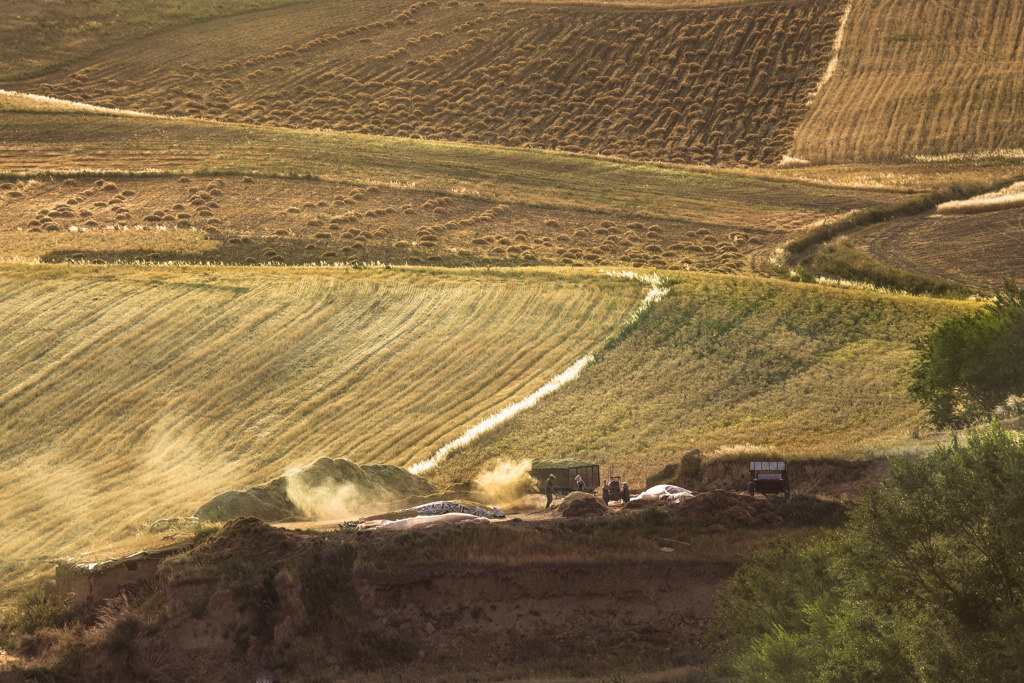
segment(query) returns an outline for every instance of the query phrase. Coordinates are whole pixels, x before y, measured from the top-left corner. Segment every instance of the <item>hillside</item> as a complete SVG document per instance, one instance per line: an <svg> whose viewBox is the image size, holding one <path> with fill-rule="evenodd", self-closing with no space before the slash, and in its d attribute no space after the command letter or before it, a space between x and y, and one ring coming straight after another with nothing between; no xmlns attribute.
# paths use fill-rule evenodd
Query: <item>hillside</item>
<svg viewBox="0 0 1024 683"><path fill-rule="evenodd" d="M638 304L640 287L632 282L582 274L453 272L323 269L103 268L7 265L0 274L0 456L0 486L6 503L0 511L0 553L5 581L22 579L46 557L94 549L162 517L188 515L216 493L265 481L324 456L403 465L422 458L507 402L526 396L588 352L597 349Z"/></svg>
<svg viewBox="0 0 1024 683"><path fill-rule="evenodd" d="M73 2L58 0L11 0L0 5L0 80L25 77L89 56L114 44L175 26L292 3L299 0L149 0L141 4L132 0L77 0Z"/></svg>
<svg viewBox="0 0 1024 683"><path fill-rule="evenodd" d="M484 463L512 457L583 458L611 468L635 484L694 447L711 454L721 447L724 453L767 449L788 458L825 457L859 457L886 452L889 442L905 439L925 423L925 414L904 389L913 340L934 324L975 304L876 294L862 291L695 274L679 276L681 280L622 343L602 353L580 378L550 399L451 457L435 474L440 479L466 477Z"/></svg>
<svg viewBox="0 0 1024 683"><path fill-rule="evenodd" d="M447 265L594 265L689 268L730 272L747 270L755 256L769 254L808 223L842 212L892 201L893 192L876 189L842 188L692 168L668 168L531 150L517 150L317 131L291 130L91 111L58 102L0 94L6 148L0 151L0 255L44 260L314 263L354 260Z"/></svg>
<svg viewBox="0 0 1024 683"><path fill-rule="evenodd" d="M780 160L831 57L833 42L843 11L842 0L794 0L723 7L651 10L595 5L549 6L491 2L360 0L343 3L313 2L175 29L107 53L72 70L18 85L20 89L108 106L230 121L547 149L686 163L761 164Z"/></svg>
<svg viewBox="0 0 1024 683"><path fill-rule="evenodd" d="M984 152L1024 148L1024 6L1016 0L860 0L854 2L834 74L795 133L794 155L817 162L878 161L925 155Z"/></svg>

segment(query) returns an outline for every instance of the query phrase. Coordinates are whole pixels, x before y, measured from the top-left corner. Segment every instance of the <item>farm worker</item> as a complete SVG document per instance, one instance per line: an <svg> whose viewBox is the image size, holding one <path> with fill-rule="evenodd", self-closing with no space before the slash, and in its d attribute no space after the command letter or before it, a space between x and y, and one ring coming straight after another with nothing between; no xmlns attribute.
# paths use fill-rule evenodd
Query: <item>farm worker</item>
<svg viewBox="0 0 1024 683"><path fill-rule="evenodd" d="M548 509L552 503L554 494L554 489L555 475L550 473L546 481L544 490L546 497L546 509Z"/></svg>
<svg viewBox="0 0 1024 683"><path fill-rule="evenodd" d="M621 490L621 499L623 503L628 503L630 500L630 491L627 483L623 483Z"/></svg>
<svg viewBox="0 0 1024 683"><path fill-rule="evenodd" d="M577 491L584 491L584 481L580 474L577 474L575 478L576 488L577 486Z"/></svg>

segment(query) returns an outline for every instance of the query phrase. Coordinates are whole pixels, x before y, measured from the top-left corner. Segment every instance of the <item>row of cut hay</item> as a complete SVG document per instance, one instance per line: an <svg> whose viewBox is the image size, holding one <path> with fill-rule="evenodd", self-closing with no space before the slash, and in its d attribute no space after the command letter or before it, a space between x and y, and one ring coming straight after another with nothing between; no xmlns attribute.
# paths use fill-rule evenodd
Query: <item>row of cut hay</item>
<svg viewBox="0 0 1024 683"><path fill-rule="evenodd" d="M947 202L939 205L936 209L936 213L944 215L984 213L1024 207L1024 181L1013 184L1002 190L977 196L964 200Z"/></svg>

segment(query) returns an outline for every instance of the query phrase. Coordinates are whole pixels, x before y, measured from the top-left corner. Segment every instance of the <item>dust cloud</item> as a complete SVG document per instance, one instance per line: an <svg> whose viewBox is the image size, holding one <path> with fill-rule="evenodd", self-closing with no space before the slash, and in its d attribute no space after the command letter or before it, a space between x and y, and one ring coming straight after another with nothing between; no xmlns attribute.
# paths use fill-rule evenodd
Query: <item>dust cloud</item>
<svg viewBox="0 0 1024 683"><path fill-rule="evenodd" d="M536 482L530 475L532 465L530 460L524 459L517 461L500 461L490 469L479 474L474 480L474 493L481 503L511 508L535 507L538 500L542 506L544 498L536 495Z"/></svg>
<svg viewBox="0 0 1024 683"><path fill-rule="evenodd" d="M353 520L384 511L380 501L368 497L357 484L328 481L321 485L310 485L302 481L298 471L285 476L287 496L300 511L310 519L317 520Z"/></svg>

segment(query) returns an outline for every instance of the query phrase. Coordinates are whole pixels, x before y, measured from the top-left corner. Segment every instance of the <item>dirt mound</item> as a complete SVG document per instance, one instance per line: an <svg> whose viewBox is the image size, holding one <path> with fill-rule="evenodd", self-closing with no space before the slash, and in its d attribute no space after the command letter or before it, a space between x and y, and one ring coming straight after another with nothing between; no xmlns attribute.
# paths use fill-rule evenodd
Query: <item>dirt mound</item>
<svg viewBox="0 0 1024 683"><path fill-rule="evenodd" d="M888 463L885 459L863 460L851 460L832 458L808 458L804 459L793 459L788 462L789 477L794 491L807 492L843 499L857 499L861 497L865 488L883 480L888 475ZM723 458L705 461L700 470L699 488L707 490L721 489L746 490L749 479L748 465L751 458Z"/></svg>
<svg viewBox="0 0 1024 683"><path fill-rule="evenodd" d="M424 479L396 466L390 465L371 465L361 466L344 459L321 458L307 468L245 491L231 491L218 495L198 509L195 516L204 521L225 521L241 517L252 517L268 522L274 522L313 517L318 512L311 503L311 499L334 499L341 496L357 500L359 505L383 505L387 503L402 503L434 493L433 487Z"/></svg>
<svg viewBox="0 0 1024 683"><path fill-rule="evenodd" d="M774 527L783 524L783 519L772 502L764 499L718 490L700 494L675 506L680 515L704 527L719 525L728 528Z"/></svg>
<svg viewBox="0 0 1024 683"><path fill-rule="evenodd" d="M202 562L217 562L239 557L255 557L274 558L289 554L297 549L300 544L297 536L271 526L254 517L244 517L227 522L210 540L193 550L190 555L193 559Z"/></svg>
<svg viewBox="0 0 1024 683"><path fill-rule="evenodd" d="M582 492L577 491L570 494L556 507L563 517L583 517L607 514L608 507L600 497Z"/></svg>

